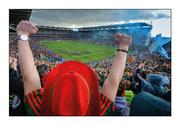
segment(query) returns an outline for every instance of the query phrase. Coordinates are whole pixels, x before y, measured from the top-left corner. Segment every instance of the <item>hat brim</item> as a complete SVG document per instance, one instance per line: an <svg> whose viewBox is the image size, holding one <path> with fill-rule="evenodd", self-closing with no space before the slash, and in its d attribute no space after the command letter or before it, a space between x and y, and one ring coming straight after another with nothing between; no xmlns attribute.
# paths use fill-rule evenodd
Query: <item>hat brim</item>
<svg viewBox="0 0 180 125"><path fill-rule="evenodd" d="M44 92L42 101L41 114L44 115L54 115L50 107L51 107L51 95L52 89L56 81L59 77L65 73L70 72L70 71L75 72L79 74L86 80L90 90L90 101L87 113L85 114L88 115L98 115L100 111L100 99L98 87L98 80L95 73L94 72L91 68L84 64L76 61L68 61L58 65L49 72L45 77L43 81L45 86L44 87Z"/></svg>

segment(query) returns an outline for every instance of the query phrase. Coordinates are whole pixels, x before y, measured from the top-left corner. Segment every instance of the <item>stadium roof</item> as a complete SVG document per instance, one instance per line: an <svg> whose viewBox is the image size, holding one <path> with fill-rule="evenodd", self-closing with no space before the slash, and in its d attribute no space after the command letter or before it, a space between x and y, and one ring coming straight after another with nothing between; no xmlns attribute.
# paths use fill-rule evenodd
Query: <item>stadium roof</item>
<svg viewBox="0 0 180 125"><path fill-rule="evenodd" d="M39 29L45 29L58 30L70 30L72 28L60 27L48 26L38 26Z"/></svg>
<svg viewBox="0 0 180 125"><path fill-rule="evenodd" d="M106 25L98 26L84 27L81 28L112 28L117 29L117 27L124 28L130 28L135 27L135 28L139 27L143 28L141 27L148 27L152 28L152 24L150 24L143 22L136 22L134 23L128 23L118 24Z"/></svg>
<svg viewBox="0 0 180 125"><path fill-rule="evenodd" d="M22 20L29 20L29 19L31 15L32 10L30 9L10 9L9 12L9 23L11 26L15 26L15 28L17 24Z"/></svg>
<svg viewBox="0 0 180 125"><path fill-rule="evenodd" d="M109 25L93 26L77 28L58 27L48 26L38 26L38 28L43 29L60 30L64 30L81 31L89 31L102 30L106 30L121 29L138 28L151 28L152 30L152 25L147 23L137 22L136 23L132 23L116 24ZM31 9L10 9L9 12L9 18L10 16L9 24L10 22L9 28L11 31L15 31L15 28L18 23L22 20L29 20L31 15L32 11Z"/></svg>
<svg viewBox="0 0 180 125"><path fill-rule="evenodd" d="M116 24L109 25L95 26L86 27L78 28L72 28L60 27L44 26L38 26L39 29L44 29L59 30L64 30L79 31L93 31L106 30L110 30L123 29L138 28L147 28L152 29L152 25L147 23L137 22L139 23L132 23Z"/></svg>

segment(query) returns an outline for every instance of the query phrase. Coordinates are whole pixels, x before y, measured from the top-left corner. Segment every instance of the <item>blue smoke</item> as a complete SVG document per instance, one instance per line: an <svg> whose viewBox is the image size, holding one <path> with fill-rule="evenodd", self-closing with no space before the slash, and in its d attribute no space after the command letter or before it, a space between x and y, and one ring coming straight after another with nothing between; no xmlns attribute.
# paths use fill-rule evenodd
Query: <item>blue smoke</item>
<svg viewBox="0 0 180 125"><path fill-rule="evenodd" d="M154 52L158 53L162 56L169 59L171 57L168 56L168 52L163 48L163 44L164 45L170 42L170 38L163 38L161 34L157 34L159 35L156 35L155 42L152 48L152 52Z"/></svg>

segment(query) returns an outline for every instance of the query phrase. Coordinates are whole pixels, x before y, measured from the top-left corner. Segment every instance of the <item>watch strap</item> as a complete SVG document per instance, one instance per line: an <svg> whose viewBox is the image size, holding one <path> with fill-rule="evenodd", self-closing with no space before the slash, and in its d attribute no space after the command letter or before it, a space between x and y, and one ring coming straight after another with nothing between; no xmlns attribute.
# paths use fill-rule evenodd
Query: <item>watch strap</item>
<svg viewBox="0 0 180 125"><path fill-rule="evenodd" d="M17 35L16 40L19 41L17 40L25 41L29 41L30 40L29 36L28 39L26 40L21 39L21 36L23 35Z"/></svg>

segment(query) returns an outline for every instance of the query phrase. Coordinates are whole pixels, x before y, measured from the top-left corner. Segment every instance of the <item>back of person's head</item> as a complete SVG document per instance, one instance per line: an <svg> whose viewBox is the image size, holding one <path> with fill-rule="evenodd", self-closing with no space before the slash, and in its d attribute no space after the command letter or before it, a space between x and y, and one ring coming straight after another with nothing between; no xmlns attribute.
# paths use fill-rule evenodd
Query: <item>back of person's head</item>
<svg viewBox="0 0 180 125"><path fill-rule="evenodd" d="M133 81L130 83L129 90L133 91L134 94L138 94L141 90L141 88L137 82Z"/></svg>
<svg viewBox="0 0 180 125"><path fill-rule="evenodd" d="M143 71L142 71L141 75L143 79L146 79L147 75L147 71L145 70Z"/></svg>
<svg viewBox="0 0 180 125"><path fill-rule="evenodd" d="M161 81L161 85L166 86L164 85L169 85L170 83L170 81L168 77L167 76L163 76L162 80Z"/></svg>
<svg viewBox="0 0 180 125"><path fill-rule="evenodd" d="M147 79L152 85L161 86L168 85L170 82L168 78L167 77L160 74L149 74L147 75Z"/></svg>
<svg viewBox="0 0 180 125"><path fill-rule="evenodd" d="M48 71L48 66L46 64L42 64L38 66L37 67L37 68L40 78L44 78L43 77Z"/></svg>
<svg viewBox="0 0 180 125"><path fill-rule="evenodd" d="M117 92L117 96L124 96L125 95L125 91L126 85L125 80L122 80L119 85L119 87Z"/></svg>

